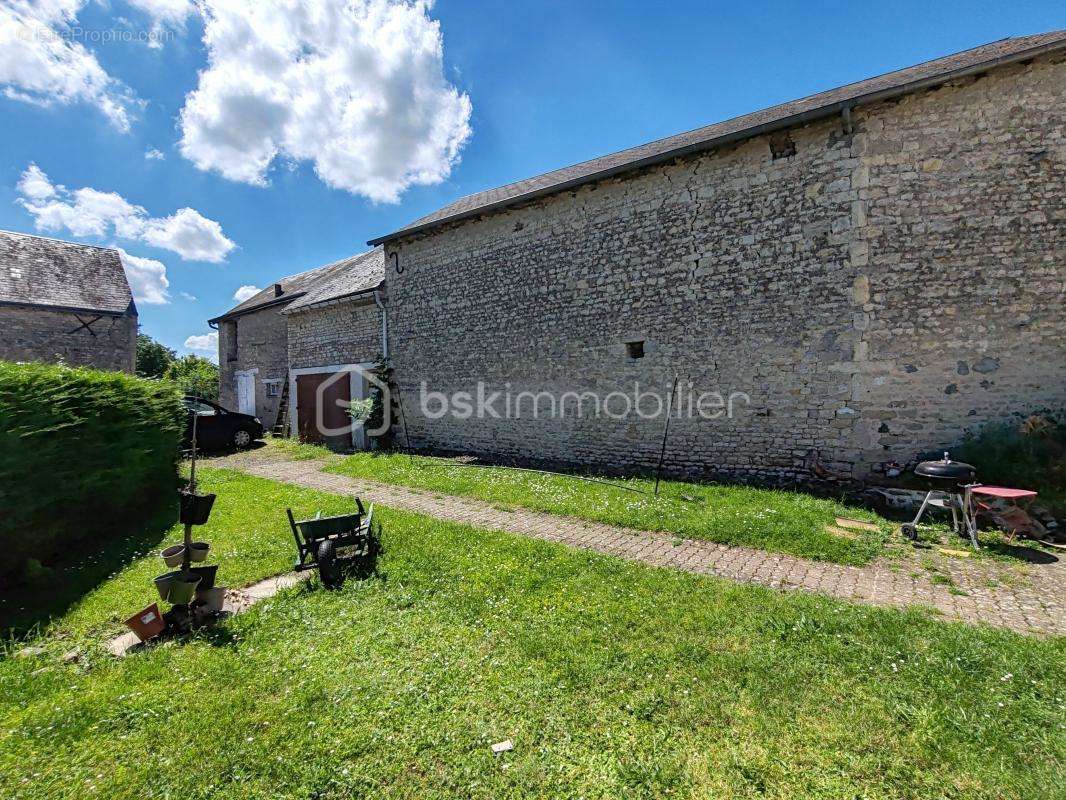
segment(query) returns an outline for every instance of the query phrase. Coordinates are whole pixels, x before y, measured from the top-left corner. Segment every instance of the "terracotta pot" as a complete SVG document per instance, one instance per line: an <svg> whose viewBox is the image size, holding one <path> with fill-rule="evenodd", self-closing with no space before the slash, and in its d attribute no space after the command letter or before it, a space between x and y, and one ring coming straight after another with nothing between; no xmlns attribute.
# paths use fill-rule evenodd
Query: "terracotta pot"
<svg viewBox="0 0 1066 800"><path fill-rule="evenodd" d="M199 593L214 587L218 565L213 565L190 567L191 573L201 576L201 581L196 589Z"/></svg>
<svg viewBox="0 0 1066 800"><path fill-rule="evenodd" d="M210 547L209 543L203 542L192 542L190 546L190 562L202 562L206 560Z"/></svg>
<svg viewBox="0 0 1066 800"><path fill-rule="evenodd" d="M166 566L171 567L181 566L184 554L184 545L174 545L164 549L161 554Z"/></svg>
<svg viewBox="0 0 1066 800"><path fill-rule="evenodd" d="M191 574L187 577L179 573L173 580L170 586L168 597L169 602L174 605L184 605L189 603L194 597L196 589L201 579L199 575Z"/></svg>
<svg viewBox="0 0 1066 800"><path fill-rule="evenodd" d="M125 621L126 625L133 631L142 642L159 635L165 628L165 623L159 611L157 604L153 603Z"/></svg>
<svg viewBox="0 0 1066 800"><path fill-rule="evenodd" d="M225 597L226 587L219 586L206 589L201 589L196 592L196 599L200 603L209 611L215 613L221 612L223 608Z"/></svg>
<svg viewBox="0 0 1066 800"><path fill-rule="evenodd" d="M155 578L155 585L161 600L165 601L169 601L169 596L172 585L175 579L180 575L180 571L172 571L163 574Z"/></svg>

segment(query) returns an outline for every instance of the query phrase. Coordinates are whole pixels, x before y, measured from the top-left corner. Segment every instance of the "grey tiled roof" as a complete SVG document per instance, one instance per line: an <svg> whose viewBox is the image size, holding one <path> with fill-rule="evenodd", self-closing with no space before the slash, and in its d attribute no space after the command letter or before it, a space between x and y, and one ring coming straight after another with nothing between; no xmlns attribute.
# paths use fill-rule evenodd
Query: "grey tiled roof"
<svg viewBox="0 0 1066 800"><path fill-rule="evenodd" d="M136 312L130 288L117 250L69 242L27 234L0 230L0 303L43 306L119 315Z"/></svg>
<svg viewBox="0 0 1066 800"><path fill-rule="evenodd" d="M946 81L957 75L1023 59L1036 54L1066 47L1066 29L1042 34L1006 39L816 94L739 117L635 147L531 178L467 196L394 232L369 241L374 245L437 227L448 222L475 216L620 173L760 134L840 112L846 107L873 102Z"/></svg>
<svg viewBox="0 0 1066 800"><path fill-rule="evenodd" d="M284 313L293 313L317 304L339 299L377 288L384 281L385 269L384 249L379 247L366 252L340 261L322 268L322 277L314 281L303 296L287 307Z"/></svg>
<svg viewBox="0 0 1066 800"><path fill-rule="evenodd" d="M268 306L283 305L293 308L297 305L302 307L356 292L378 287L384 277L384 253L381 247L362 254L344 259L275 281L251 297L235 306L223 314L208 321L213 323L242 315ZM281 294L276 293L275 284L281 284Z"/></svg>

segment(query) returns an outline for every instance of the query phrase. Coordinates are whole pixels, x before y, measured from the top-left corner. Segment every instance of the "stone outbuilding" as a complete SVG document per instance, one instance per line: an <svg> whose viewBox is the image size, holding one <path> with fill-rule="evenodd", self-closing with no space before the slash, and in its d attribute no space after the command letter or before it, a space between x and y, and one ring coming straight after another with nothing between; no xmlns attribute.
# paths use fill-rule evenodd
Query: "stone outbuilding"
<svg viewBox="0 0 1066 800"><path fill-rule="evenodd" d="M0 231L0 360L62 362L72 366L85 366L112 371L133 372L135 367L138 314L118 251L16 232Z"/></svg>
<svg viewBox="0 0 1066 800"><path fill-rule="evenodd" d="M473 195L370 243L386 248L394 375L403 396L409 440L414 447L626 471L654 469L664 432L663 416L536 412L568 394L576 403L653 389L663 398L679 378L665 458L670 473L789 481L819 475L865 479L925 451L945 448L988 421L1033 413L1063 413L1066 388L1066 31L993 43ZM479 394L511 398L468 414L469 401L442 414L443 398L479 398ZM713 415L692 414L691 399L709 393ZM727 414L726 400L740 394L748 400Z"/></svg>
<svg viewBox="0 0 1066 800"><path fill-rule="evenodd" d="M333 402L364 398L368 392L364 381L352 373L377 364L387 353L387 319L383 301L384 255L380 247L361 254L279 280L208 323L219 329L220 401L226 407L258 416L267 428L339 448L364 447L367 443L360 430L336 436L323 435L317 423L319 388L328 382L323 390L328 406L322 410L336 428L348 423L344 409Z"/></svg>

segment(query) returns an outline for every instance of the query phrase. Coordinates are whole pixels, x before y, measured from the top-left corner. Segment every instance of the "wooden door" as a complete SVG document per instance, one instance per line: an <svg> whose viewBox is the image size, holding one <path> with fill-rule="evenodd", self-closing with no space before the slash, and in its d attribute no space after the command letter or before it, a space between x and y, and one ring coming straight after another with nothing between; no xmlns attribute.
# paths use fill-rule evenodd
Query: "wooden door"
<svg viewBox="0 0 1066 800"><path fill-rule="evenodd" d="M238 373L236 376L238 409L239 413L255 416L256 412L255 391L255 380L254 375Z"/></svg>
<svg viewBox="0 0 1066 800"><path fill-rule="evenodd" d="M351 440L350 432L340 435L327 436L319 429L317 408L320 393L323 405L322 412L322 421L325 427L333 429L349 428L351 421L345 405L340 404L350 402L350 376L346 373L334 378L338 373L314 373L296 376L297 400L297 428L300 441L318 443L343 448L350 446ZM323 390L322 385L328 381L332 381Z"/></svg>

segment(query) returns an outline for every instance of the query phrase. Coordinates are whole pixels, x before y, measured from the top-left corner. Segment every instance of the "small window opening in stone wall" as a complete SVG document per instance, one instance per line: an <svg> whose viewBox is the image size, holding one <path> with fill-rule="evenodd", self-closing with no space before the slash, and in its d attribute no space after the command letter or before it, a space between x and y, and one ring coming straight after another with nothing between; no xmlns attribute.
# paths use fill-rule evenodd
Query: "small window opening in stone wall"
<svg viewBox="0 0 1066 800"><path fill-rule="evenodd" d="M277 380L264 381L267 397L278 397L280 394L281 381Z"/></svg>
<svg viewBox="0 0 1066 800"><path fill-rule="evenodd" d="M769 136L769 145L773 160L790 157L796 155L796 146L788 131L783 131Z"/></svg>
<svg viewBox="0 0 1066 800"><path fill-rule="evenodd" d="M639 341L626 342L626 349L628 357L632 359L644 358L644 340Z"/></svg>
<svg viewBox="0 0 1066 800"><path fill-rule="evenodd" d="M237 321L229 321L224 323L225 331L225 337L227 344L227 354L226 352L227 361L237 361L238 355Z"/></svg>

